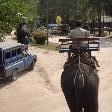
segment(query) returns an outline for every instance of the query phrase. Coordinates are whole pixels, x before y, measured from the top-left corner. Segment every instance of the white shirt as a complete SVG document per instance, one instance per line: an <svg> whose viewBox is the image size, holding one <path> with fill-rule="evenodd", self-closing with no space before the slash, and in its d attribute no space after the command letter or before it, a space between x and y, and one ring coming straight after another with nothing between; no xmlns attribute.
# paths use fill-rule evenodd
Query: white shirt
<svg viewBox="0 0 112 112"><path fill-rule="evenodd" d="M82 27L78 27L75 29L70 31L70 33L68 35L69 38L88 38L89 36L89 32L87 30L80 28ZM86 45L88 43L86 41L82 43L82 45Z"/></svg>

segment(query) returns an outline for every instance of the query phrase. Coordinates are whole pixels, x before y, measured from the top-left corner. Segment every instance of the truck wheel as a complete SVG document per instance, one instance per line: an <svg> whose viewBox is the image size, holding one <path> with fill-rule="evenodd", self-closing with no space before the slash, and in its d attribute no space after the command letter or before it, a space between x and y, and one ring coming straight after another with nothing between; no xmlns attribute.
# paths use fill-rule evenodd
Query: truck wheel
<svg viewBox="0 0 112 112"><path fill-rule="evenodd" d="M4 75L2 78L3 81L6 81L7 79Z"/></svg>
<svg viewBox="0 0 112 112"><path fill-rule="evenodd" d="M33 60L29 68L31 70L33 70L35 65L35 61Z"/></svg>
<svg viewBox="0 0 112 112"><path fill-rule="evenodd" d="M14 70L12 74L11 79L12 81L16 81L17 79L17 72L18 74L17 70Z"/></svg>

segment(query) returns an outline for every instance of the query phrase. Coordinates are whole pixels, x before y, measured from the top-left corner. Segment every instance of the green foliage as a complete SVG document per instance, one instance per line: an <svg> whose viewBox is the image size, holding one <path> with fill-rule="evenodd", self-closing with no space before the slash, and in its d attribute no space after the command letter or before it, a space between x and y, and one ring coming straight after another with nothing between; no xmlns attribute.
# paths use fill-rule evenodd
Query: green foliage
<svg viewBox="0 0 112 112"><path fill-rule="evenodd" d="M20 23L24 21L32 21L34 17L33 12L32 14L33 10L32 6L25 2L26 1L20 0L0 0L0 32L5 33L9 33L12 29L12 28L17 26L19 22Z"/></svg>
<svg viewBox="0 0 112 112"><path fill-rule="evenodd" d="M71 20L78 19L82 19L84 21L86 17L86 19L90 19L91 9L89 2L89 0L48 0L48 7L49 21L51 22L55 22L55 18L59 15L63 18L63 23L66 23ZM41 8L40 13L40 15L45 16L46 14L47 3L46 0L38 0L40 1L39 3L41 4L39 4Z"/></svg>
<svg viewBox="0 0 112 112"><path fill-rule="evenodd" d="M36 44L38 48L49 50L54 50L52 51L58 50L58 43L55 43L49 42L48 46L47 44L42 45L40 44Z"/></svg>
<svg viewBox="0 0 112 112"><path fill-rule="evenodd" d="M73 20L77 20L78 19L82 20L85 24L87 23L91 23L91 33L93 33L95 22L96 21L100 24L99 27L99 36L101 36L101 31L102 33L101 29L102 25L101 24L101 17L105 15L111 16L112 18L112 0L39 0L39 4L40 10L39 12L41 17L47 17L47 12L48 14L49 23L55 23L55 19L59 14L63 19L62 23L64 23L65 25L65 23L73 25L71 24L73 24ZM48 8L48 13L47 11Z"/></svg>
<svg viewBox="0 0 112 112"><path fill-rule="evenodd" d="M106 14L111 15L112 15L112 9L111 11L112 4L112 0L43 0L39 0L40 10L40 12L39 10L41 16L46 16L46 10L47 6L48 5L49 23L50 22L54 22L55 24L55 19L59 14L63 19L63 23L68 22L71 20L80 19L85 22L90 21L92 21L93 17L97 18L98 14L100 10L104 10ZM47 4L47 2L45 1L48 1L48 4Z"/></svg>
<svg viewBox="0 0 112 112"><path fill-rule="evenodd" d="M112 18L112 0L104 0L104 9L107 15L110 15Z"/></svg>
<svg viewBox="0 0 112 112"><path fill-rule="evenodd" d="M47 38L47 30L46 29L42 27L43 28L38 28L37 30L33 32L32 37L35 41L37 44L45 44L45 42Z"/></svg>
<svg viewBox="0 0 112 112"><path fill-rule="evenodd" d="M19 23L23 21L27 21L32 25L30 26L34 26L33 22L37 20L38 16L42 17L46 19L47 15L47 7L48 9L48 17L49 23L54 23L56 22L56 18L59 14L63 19L62 23L70 23L70 21L78 19L80 19L86 23L87 22L92 22L93 20L97 20L101 18L102 12L106 15L112 16L112 0L0 0L0 32L6 32L6 33L10 32L12 28L17 26L18 24ZM35 26L37 23L35 22Z"/></svg>

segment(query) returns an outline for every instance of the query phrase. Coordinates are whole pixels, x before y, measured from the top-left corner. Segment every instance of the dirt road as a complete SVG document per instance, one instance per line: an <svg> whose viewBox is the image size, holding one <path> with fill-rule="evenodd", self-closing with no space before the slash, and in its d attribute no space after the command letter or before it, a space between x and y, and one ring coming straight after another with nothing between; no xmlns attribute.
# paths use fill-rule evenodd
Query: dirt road
<svg viewBox="0 0 112 112"><path fill-rule="evenodd" d="M10 83L4 84L1 83L0 88L0 112L69 112L66 102L60 87L60 79L61 73L63 69L63 65L66 60L66 54L59 54L58 52L52 51L42 50L32 46L30 46L29 51L30 53L37 54L38 58L35 68L33 71L26 71L21 73L23 74L18 75L18 80L14 82ZM111 99L112 93L112 78L111 73L112 75L112 68L111 70L112 64L112 43L107 40L103 38L102 40L101 38L101 51L92 54L95 55L99 61L101 67L99 69L100 84L99 91L99 112L111 112L112 110L112 105L111 107L112 101L112 97Z"/></svg>

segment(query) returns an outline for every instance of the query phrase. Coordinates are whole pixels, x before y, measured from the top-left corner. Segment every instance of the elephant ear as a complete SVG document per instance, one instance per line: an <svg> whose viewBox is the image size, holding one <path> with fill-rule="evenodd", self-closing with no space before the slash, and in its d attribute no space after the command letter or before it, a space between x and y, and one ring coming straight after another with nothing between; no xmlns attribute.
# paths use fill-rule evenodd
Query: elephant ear
<svg viewBox="0 0 112 112"><path fill-rule="evenodd" d="M84 86L84 74L83 74L81 69L78 69L76 73L75 72L74 84L76 89L81 90Z"/></svg>

